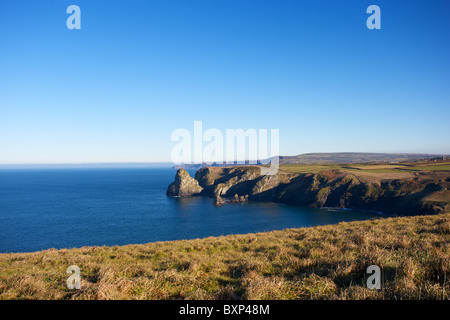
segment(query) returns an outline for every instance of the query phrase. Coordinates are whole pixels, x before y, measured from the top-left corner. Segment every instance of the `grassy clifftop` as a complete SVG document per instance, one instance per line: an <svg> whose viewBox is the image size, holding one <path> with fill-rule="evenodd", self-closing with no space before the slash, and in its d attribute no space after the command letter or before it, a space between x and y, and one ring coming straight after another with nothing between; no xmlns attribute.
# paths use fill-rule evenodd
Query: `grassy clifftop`
<svg viewBox="0 0 450 320"><path fill-rule="evenodd" d="M0 254L0 299L271 299L450 299L450 213L431 216L390 218L325 226L193 240L110 247L85 247L77 249L51 250L32 253ZM377 264L383 272L382 290L375 291L364 288L367 266ZM72 264L81 268L81 290L68 290L65 285L68 275L65 270Z"/></svg>
<svg viewBox="0 0 450 320"><path fill-rule="evenodd" d="M195 179L191 178L185 170L179 169L175 182L170 185L167 194L173 196L180 196L201 195L215 198L215 204L223 204L223 198L246 199L253 201L268 201L302 206L319 207L333 207L380 211L387 215L395 216L443 213L450 210L450 161L431 162L427 161L420 163L376 164L281 165L276 175L264 175L258 166L206 167L198 170L195 174ZM182 188L193 185L192 181L198 182L198 188Z"/></svg>

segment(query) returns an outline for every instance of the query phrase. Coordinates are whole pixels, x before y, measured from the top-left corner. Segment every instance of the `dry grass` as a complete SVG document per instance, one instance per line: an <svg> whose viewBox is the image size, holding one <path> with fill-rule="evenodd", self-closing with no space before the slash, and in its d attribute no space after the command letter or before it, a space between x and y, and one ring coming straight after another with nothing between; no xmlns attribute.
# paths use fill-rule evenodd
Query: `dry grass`
<svg viewBox="0 0 450 320"><path fill-rule="evenodd" d="M316 227L185 241L164 242L116 247L85 247L77 249L51 250L32 253L0 254L0 299L450 299L450 214L433 216L391 218ZM383 290L373 291L365 288L366 268L373 264L379 265L383 274ZM65 285L67 267L74 264L80 266L82 279L81 290L68 290Z"/></svg>

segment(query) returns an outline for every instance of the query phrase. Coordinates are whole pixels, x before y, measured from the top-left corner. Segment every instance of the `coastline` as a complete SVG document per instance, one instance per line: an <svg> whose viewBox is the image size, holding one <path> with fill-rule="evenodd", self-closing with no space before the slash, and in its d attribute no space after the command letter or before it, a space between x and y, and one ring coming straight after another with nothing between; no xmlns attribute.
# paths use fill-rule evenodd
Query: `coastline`
<svg viewBox="0 0 450 320"><path fill-rule="evenodd" d="M383 217L387 217L383 212L374 210L355 209L351 208L347 208L331 207L324 207L321 209L325 209L331 211L358 211L367 213L371 213L379 215Z"/></svg>
<svg viewBox="0 0 450 320"><path fill-rule="evenodd" d="M251 201L273 202L291 205L318 208L337 208L371 212L385 216L399 216L433 214L444 213L450 211L450 176L448 171L439 171L383 172L379 173L375 170L349 170L348 165L339 165L331 169L326 166L316 166L314 171L308 171L308 167L299 165L288 167L281 167L275 175L263 175L261 166L205 167L197 170L194 177L190 176L188 172L182 168L177 171L174 182L169 185L166 194L171 197L180 197L202 196L213 198L216 205L221 205ZM281 170L284 168L300 170L300 172L292 172Z"/></svg>

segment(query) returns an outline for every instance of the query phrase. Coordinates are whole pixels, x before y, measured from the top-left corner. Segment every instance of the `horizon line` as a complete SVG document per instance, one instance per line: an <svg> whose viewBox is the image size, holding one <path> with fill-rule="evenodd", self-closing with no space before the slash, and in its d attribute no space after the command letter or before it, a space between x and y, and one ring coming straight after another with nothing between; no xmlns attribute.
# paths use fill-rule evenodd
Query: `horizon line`
<svg viewBox="0 0 450 320"><path fill-rule="evenodd" d="M202 164L207 162L197 163L192 162L190 163L176 163L169 161L141 162L143 161L136 162L132 161L123 161L121 162L67 162L53 163L49 162L45 163L0 163L0 166L75 166L98 165L171 165ZM450 154L440 153L428 153L400 152L352 152L347 151L343 152L309 152L293 155L278 155L278 157L293 157L305 155L316 154L380 154L403 155L413 155L436 156L450 156ZM235 162L250 161L264 161L269 159L249 160L235 160ZM213 163L221 163L216 161ZM226 163L225 159L223 162Z"/></svg>

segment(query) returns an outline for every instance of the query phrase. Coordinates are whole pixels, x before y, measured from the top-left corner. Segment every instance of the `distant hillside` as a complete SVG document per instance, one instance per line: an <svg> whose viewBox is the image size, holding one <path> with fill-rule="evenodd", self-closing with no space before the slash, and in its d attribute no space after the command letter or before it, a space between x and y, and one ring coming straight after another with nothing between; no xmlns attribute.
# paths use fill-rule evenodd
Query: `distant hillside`
<svg viewBox="0 0 450 320"><path fill-rule="evenodd" d="M211 164L204 163L200 164L182 164L173 166L174 169L181 169L181 168L189 170L190 169L197 170L206 167L226 167L230 166L247 165L260 165L269 164L271 160L267 159L269 160L258 161L255 163L249 163L249 161L241 161L243 162L234 161L233 163L229 164L215 163L215 162Z"/></svg>
<svg viewBox="0 0 450 320"><path fill-rule="evenodd" d="M437 159L441 159L449 157L445 155L429 154L419 154L397 153L364 153L343 152L339 153L308 153L295 156L280 156L280 164L316 164L339 163L356 163L379 162L404 162Z"/></svg>
<svg viewBox="0 0 450 320"><path fill-rule="evenodd" d="M279 161L280 164L315 164L348 163L377 163L384 162L389 163L418 161L423 160L432 160L436 159L440 160L444 160L450 157L449 155L435 154L419 154L397 153L366 153L344 152L338 153L308 153L295 156L280 156ZM186 169L195 169L197 170L204 167L217 167L232 166L229 164L219 164L215 163L211 165L204 163L202 164L187 164L174 166L175 169L183 168ZM258 161L257 165L270 163L270 159ZM237 162L233 165L249 165L248 161L244 162Z"/></svg>

